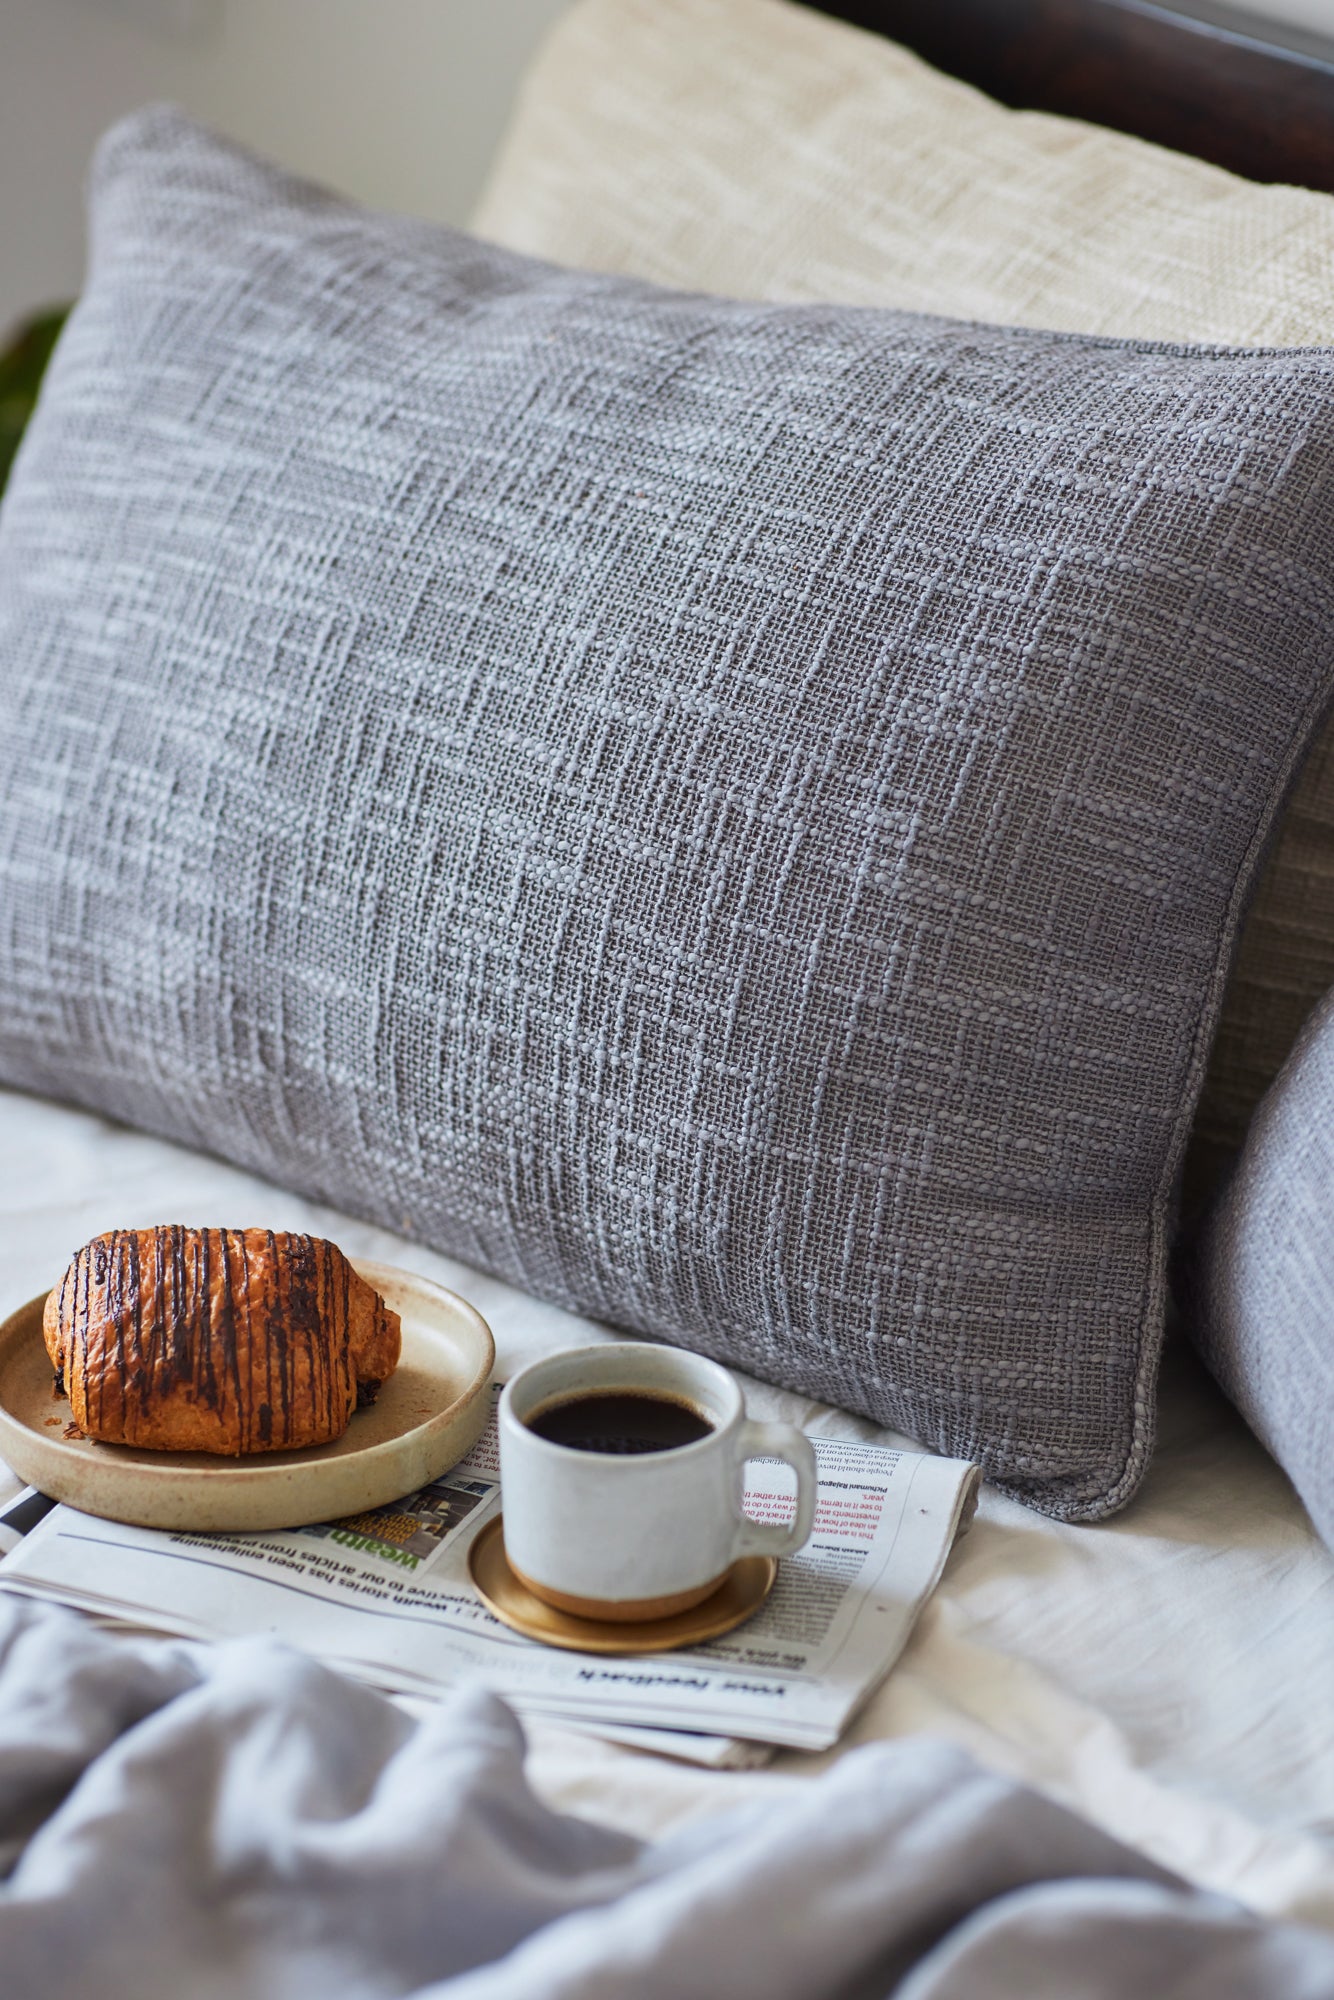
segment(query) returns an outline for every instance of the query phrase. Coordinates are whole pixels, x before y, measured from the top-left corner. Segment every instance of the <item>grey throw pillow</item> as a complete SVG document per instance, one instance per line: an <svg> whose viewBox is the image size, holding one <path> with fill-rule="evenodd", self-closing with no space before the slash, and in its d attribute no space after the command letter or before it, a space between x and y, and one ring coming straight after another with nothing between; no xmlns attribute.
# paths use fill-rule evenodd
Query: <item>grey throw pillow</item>
<svg viewBox="0 0 1334 2000"><path fill-rule="evenodd" d="M259 164L172 113L149 112L111 135L94 171L91 272L0 511L0 1075L215 1150L617 1324L694 1347L978 1459L1021 1497L1071 1519L1107 1514L1135 1491L1151 1444L1170 1199L1248 883L1334 678L1334 358L1323 352L1227 352L988 328L887 310L732 303L552 268L440 228L368 215Z"/></svg>
<svg viewBox="0 0 1334 2000"><path fill-rule="evenodd" d="M1186 1301L1197 1343L1219 1382L1292 1480L1323 1539L1334 1549L1334 996L1332 992L1312 1015L1286 1064L1257 1110L1232 1179L1216 1205L1189 1260Z"/></svg>

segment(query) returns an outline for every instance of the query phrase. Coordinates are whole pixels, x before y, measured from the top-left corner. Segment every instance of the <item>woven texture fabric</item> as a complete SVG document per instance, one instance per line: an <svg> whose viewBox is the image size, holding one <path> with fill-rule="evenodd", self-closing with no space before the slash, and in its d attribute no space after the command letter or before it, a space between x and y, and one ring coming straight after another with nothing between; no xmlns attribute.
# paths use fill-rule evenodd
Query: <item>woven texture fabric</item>
<svg viewBox="0 0 1334 2000"><path fill-rule="evenodd" d="M1088 124L1005 109L890 43L781 0L579 0L553 32L527 79L514 123L475 220L481 233L529 254L737 297L887 305L1009 323L1142 338L1239 344L1318 345L1334 339L1334 199L1302 190L1255 186L1218 169ZM1311 1008L1334 981L1334 732L1328 732L1305 770L1240 942L1187 1163L1187 1200L1192 1207L1218 1180Z"/></svg>
<svg viewBox="0 0 1334 2000"><path fill-rule="evenodd" d="M1188 1257L1188 1289L1199 1345L1214 1374L1289 1476L1327 1545L1334 1547L1334 1000L1332 993L1311 1017L1287 1063L1257 1111L1235 1172Z"/></svg>
<svg viewBox="0 0 1334 2000"><path fill-rule="evenodd" d="M1096 1517L1131 1495L1150 1447L1168 1206L1243 896L1271 819L1334 684L1334 356L1143 347L845 308L730 304L542 266L448 230L370 216L280 176L170 113L148 113L111 136L95 172L91 273L0 510L0 1075L206 1146L609 1321L694 1347L969 1456L1050 1511Z"/></svg>

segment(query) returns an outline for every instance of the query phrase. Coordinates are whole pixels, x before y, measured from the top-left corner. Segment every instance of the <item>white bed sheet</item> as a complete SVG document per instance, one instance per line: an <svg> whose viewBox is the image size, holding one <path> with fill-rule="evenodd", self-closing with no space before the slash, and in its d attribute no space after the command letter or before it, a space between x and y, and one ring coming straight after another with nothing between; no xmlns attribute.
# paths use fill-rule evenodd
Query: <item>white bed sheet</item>
<svg viewBox="0 0 1334 2000"><path fill-rule="evenodd" d="M1031 1782L1186 1876L1270 1912L1334 1927L1334 1565L1288 1484L1187 1354L1172 1353L1164 1370L1161 1445L1142 1496L1118 1519L1098 1527L1062 1527L985 1490L976 1525L958 1547L903 1659L844 1741L848 1743L926 1731L963 1745L991 1766ZM347 1251L420 1269L469 1296L492 1325L504 1373L543 1350L602 1335L603 1330L433 1253L197 1154L58 1105L0 1090L0 1315L51 1285L76 1246L100 1230L166 1221L306 1229L335 1238ZM805 1779L833 1758L784 1753L761 1772L712 1773L543 1726L532 1730L532 1776L550 1801L644 1834ZM835 1436L887 1436L845 1414L748 1382L751 1407ZM16 1485L0 1467L0 1498Z"/></svg>

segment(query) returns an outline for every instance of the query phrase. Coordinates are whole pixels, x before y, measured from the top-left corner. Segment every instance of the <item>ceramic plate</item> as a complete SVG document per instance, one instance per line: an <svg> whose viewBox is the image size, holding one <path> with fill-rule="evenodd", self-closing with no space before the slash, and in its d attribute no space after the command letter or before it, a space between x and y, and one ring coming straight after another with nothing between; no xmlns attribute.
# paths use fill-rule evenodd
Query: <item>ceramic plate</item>
<svg viewBox="0 0 1334 2000"><path fill-rule="evenodd" d="M45 1295L22 1307L0 1325L0 1460L47 1495L86 1512L136 1525L181 1530L253 1531L306 1525L381 1506L430 1482L464 1455L477 1440L491 1410L487 1390L495 1349L487 1324L470 1304L431 1280L387 1265L353 1259L353 1266L402 1318L402 1357L373 1406L354 1414L344 1436L325 1446L232 1459L205 1454L157 1452L63 1436L71 1406L53 1393L52 1369L41 1334Z"/></svg>
<svg viewBox="0 0 1334 2000"><path fill-rule="evenodd" d="M496 1618L523 1635L549 1645L595 1654L630 1655L662 1651L704 1642L736 1628L757 1611L771 1592L779 1567L773 1557L754 1556L738 1559L715 1592L701 1603L671 1617L630 1623L584 1619L556 1609L534 1595L512 1570L504 1550L502 1517L496 1517L478 1533L469 1551L468 1566L473 1582Z"/></svg>

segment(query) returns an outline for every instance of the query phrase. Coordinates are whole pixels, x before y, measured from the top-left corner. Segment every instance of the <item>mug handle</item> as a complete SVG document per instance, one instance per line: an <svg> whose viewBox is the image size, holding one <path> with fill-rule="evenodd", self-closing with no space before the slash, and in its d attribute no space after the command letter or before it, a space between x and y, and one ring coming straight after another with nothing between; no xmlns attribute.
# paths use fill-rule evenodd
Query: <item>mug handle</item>
<svg viewBox="0 0 1334 2000"><path fill-rule="evenodd" d="M790 1466L796 1478L796 1509L791 1525L757 1523L742 1515L737 1531L733 1558L755 1554L776 1557L794 1554L808 1540L814 1523L817 1495L817 1472L814 1451L809 1439L790 1424L747 1421L742 1424L737 1443L738 1472L750 1458L775 1457Z"/></svg>

